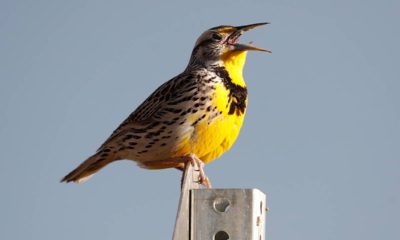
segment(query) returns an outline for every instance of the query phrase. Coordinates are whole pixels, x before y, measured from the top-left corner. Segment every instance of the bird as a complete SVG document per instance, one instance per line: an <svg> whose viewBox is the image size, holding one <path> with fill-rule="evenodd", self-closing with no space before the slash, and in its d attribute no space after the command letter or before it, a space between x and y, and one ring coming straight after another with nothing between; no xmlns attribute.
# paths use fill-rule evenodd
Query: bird
<svg viewBox="0 0 400 240"><path fill-rule="evenodd" d="M243 76L243 71L248 51L256 51L271 52L270 50L254 46L252 43L239 43L239 38L243 33L260 26L268 24L268 22L238 26L224 25L211 28L201 34L196 41L187 66L184 71L160 86L119 125L93 155L64 177L60 182L71 182L82 183L105 166L115 161L127 159L135 161L140 167L147 169L158 169L175 168L185 170L185 164L191 164L199 168L199 182L209 189L213 186L204 171L204 165L214 160L230 149L238 136L245 117L248 101L248 92Z"/></svg>

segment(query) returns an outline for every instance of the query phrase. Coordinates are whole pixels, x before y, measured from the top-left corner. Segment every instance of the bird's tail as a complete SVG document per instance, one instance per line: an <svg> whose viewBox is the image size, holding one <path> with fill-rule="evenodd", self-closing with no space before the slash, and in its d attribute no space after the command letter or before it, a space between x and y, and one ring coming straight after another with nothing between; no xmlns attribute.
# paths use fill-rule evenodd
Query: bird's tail
<svg viewBox="0 0 400 240"><path fill-rule="evenodd" d="M61 182L71 182L82 183L89 179L89 178L102 168L116 159L115 159L110 155L105 156L100 152L98 152L86 160L62 179Z"/></svg>

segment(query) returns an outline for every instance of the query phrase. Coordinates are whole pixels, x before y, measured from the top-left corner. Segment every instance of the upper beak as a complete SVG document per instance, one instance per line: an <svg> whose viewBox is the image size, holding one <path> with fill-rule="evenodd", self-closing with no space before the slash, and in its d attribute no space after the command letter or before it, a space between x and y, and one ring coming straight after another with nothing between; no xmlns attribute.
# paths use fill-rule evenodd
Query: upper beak
<svg viewBox="0 0 400 240"><path fill-rule="evenodd" d="M236 29L231 35L232 37L236 37L236 38L243 34L245 32L260 26L262 26L270 23L266 22L262 22L264 23L258 23L240 26L235 27ZM271 51L267 49L257 47L250 44L236 43L232 45L233 46L235 50L240 50L245 51L249 50L258 51L262 51L271 53Z"/></svg>

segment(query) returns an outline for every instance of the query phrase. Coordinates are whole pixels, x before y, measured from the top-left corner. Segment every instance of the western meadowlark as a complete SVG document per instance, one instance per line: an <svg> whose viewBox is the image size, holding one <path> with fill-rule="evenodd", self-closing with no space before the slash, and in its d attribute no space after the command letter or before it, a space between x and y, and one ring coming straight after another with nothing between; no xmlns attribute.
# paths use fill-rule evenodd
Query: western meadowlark
<svg viewBox="0 0 400 240"><path fill-rule="evenodd" d="M238 43L238 39L244 32L267 23L257 23L243 26L218 26L205 31L197 40L187 67L182 73L163 84L142 103L111 135L101 146L94 155L90 157L61 180L67 182L83 182L111 162L124 159L136 161L142 168L153 169L175 168L182 169L186 163L194 164L200 168L200 182L206 186L212 187L203 170L203 165L219 157L231 147L238 135L245 116L247 104L247 90L242 73L246 58L247 51L252 50L269 52L271 51L248 44Z"/></svg>

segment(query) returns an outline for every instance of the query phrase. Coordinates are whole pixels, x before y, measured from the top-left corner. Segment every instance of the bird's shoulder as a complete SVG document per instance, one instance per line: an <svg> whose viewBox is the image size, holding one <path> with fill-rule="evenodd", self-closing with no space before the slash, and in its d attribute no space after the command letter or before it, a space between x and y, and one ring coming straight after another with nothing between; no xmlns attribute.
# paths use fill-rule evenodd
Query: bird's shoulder
<svg viewBox="0 0 400 240"><path fill-rule="evenodd" d="M172 111L170 108L171 106L176 105L189 99L190 96L198 90L201 85L202 79L205 74L205 70L200 69L195 71L186 71L171 79L163 84L152 93L124 122L132 122L145 123L154 120L153 118L157 117L157 113L162 110Z"/></svg>

